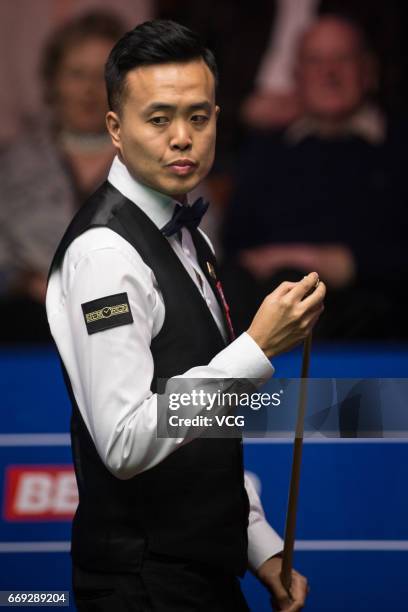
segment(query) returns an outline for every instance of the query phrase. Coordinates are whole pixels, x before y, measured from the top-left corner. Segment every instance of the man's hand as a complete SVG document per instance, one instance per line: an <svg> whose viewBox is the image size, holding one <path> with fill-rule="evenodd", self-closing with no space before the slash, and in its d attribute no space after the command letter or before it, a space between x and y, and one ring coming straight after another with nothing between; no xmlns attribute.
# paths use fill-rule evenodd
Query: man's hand
<svg viewBox="0 0 408 612"><path fill-rule="evenodd" d="M290 597L283 586L280 577L282 562L281 557L272 557L263 563L257 571L256 575L269 591L271 595L271 602L274 610L278 611L295 612L302 609L304 605L308 591L307 579L296 571L292 569L292 583L290 593Z"/></svg>
<svg viewBox="0 0 408 612"><path fill-rule="evenodd" d="M244 102L240 110L241 119L251 127L259 129L267 129L286 126L297 118L302 113L302 106L300 98L295 90L289 91L284 93L272 91L259 90L251 93L249 97Z"/></svg>
<svg viewBox="0 0 408 612"><path fill-rule="evenodd" d="M294 347L308 336L323 310L323 301L326 291L324 283L318 283L318 276L316 272L312 272L299 282L284 282L265 298L257 312L247 332L257 343L269 359Z"/></svg>

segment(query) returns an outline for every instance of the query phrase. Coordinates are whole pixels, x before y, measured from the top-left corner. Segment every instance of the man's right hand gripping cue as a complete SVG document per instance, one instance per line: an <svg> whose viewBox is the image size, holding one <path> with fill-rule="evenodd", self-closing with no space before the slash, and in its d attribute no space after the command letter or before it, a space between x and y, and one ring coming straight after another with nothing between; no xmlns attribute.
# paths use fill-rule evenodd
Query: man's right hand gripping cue
<svg viewBox="0 0 408 612"><path fill-rule="evenodd" d="M319 282L319 278L317 272L312 272L298 282L283 282L265 298L257 312L247 332L257 343L269 359L294 347L308 336L324 308L323 301L326 292L326 288L323 282Z"/></svg>

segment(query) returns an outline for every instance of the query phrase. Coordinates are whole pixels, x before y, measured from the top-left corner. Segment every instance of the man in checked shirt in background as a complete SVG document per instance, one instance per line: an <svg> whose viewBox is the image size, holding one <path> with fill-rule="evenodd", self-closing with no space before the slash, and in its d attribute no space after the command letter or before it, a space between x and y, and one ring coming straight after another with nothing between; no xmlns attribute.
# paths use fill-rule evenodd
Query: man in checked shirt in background
<svg viewBox="0 0 408 612"><path fill-rule="evenodd" d="M218 108L215 103L216 65L212 54L189 29L166 20L144 23L123 37L112 50L105 69L110 107L106 122L117 152L107 180L77 214L60 244L51 269L47 298L48 321L62 360L73 407L71 435L80 502L73 522L72 545L74 593L78 610L232 611L248 610L237 579L249 567L269 589L277 609L298 610L304 605L307 587L305 578L293 571L292 602L279 581L282 541L266 521L260 501L250 482L244 478L241 439L202 439L189 430L181 444L174 438L157 439L157 378L249 378L264 383L274 372L270 359L305 339L321 313L325 289L322 283L307 297L317 282L317 273L311 273L298 283L284 283L264 300L247 332L234 340L225 305L218 292L214 255L205 236L196 227L204 207L199 200L184 227L181 222L188 206L187 195L207 174L213 162ZM191 417L203 410L191 407Z"/></svg>

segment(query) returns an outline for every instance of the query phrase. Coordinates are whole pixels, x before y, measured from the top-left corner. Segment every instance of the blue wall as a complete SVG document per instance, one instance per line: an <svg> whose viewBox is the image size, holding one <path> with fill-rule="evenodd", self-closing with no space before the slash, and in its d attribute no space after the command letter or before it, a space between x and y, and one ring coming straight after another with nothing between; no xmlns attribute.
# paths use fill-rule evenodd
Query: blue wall
<svg viewBox="0 0 408 612"><path fill-rule="evenodd" d="M307 609L324 612L404 609L408 596L408 584L406 577L408 546L408 497L406 489L408 467L408 445L402 441L382 440L341 440L320 443L308 441L304 448L295 560L296 569L308 576L311 588ZM70 409L55 353L51 350L3 350L0 354L0 379L2 394L2 415L0 435L0 466L2 515L0 522L0 590L70 590L70 568L69 547L70 521L58 514L50 518L6 518L6 506L12 498L10 470L35 466L52 474L53 467L71 466L71 454L67 437ZM311 374L317 377L408 377L408 349L401 347L361 346L313 347ZM278 531L283 532L292 450L291 444L280 441L270 442L251 440L245 446L246 467L259 478L265 510L271 523ZM269 609L266 591L248 573L243 585L251 609L257 612ZM287 377L300 375L300 352L279 357L275 363L278 376Z"/></svg>

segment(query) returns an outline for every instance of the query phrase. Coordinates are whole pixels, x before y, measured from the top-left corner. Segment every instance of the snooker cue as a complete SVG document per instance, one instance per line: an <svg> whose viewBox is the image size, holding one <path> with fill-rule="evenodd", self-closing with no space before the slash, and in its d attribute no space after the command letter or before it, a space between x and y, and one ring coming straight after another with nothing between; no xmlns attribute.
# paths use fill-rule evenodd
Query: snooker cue
<svg viewBox="0 0 408 612"><path fill-rule="evenodd" d="M295 438L294 443L292 469L287 510L281 574L280 575L282 584L290 596L292 566L295 537L297 507L300 479L300 474L302 454L304 429L304 420L306 407L307 391L307 380L309 369L310 358L312 339L312 333L310 333L305 340L303 349L300 392L298 413Z"/></svg>

